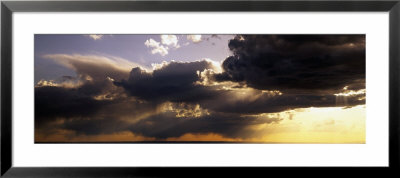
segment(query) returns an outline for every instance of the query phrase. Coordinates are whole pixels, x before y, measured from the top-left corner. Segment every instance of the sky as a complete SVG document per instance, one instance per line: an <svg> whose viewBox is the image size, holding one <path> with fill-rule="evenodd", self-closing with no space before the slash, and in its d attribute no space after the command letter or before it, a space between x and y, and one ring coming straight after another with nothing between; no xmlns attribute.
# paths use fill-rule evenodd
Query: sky
<svg viewBox="0 0 400 178"><path fill-rule="evenodd" d="M152 64L156 64L171 60L180 61L194 61L209 58L218 61L223 61L231 52L226 44L234 35L221 35L219 36L205 35L200 36L200 41L196 41L196 38L188 38L187 35L175 35L177 43L168 42L172 44L162 44L161 35L35 35L35 84L41 79L53 79L61 74L68 75L75 75L74 71L59 65L53 61L49 61L43 57L47 54L64 54L91 55L123 59L139 65L144 68L148 69L152 69ZM149 46L149 45L160 43L159 48ZM171 41L176 40L165 38L164 42ZM148 45L144 44L149 39ZM151 52L155 49L155 53ZM50 68L53 70L48 70Z"/></svg>
<svg viewBox="0 0 400 178"><path fill-rule="evenodd" d="M48 34L35 34L35 142L126 142L177 143L185 142L252 143L365 143L365 35L276 35L178 34L158 35L72 34L68 35Z"/></svg>

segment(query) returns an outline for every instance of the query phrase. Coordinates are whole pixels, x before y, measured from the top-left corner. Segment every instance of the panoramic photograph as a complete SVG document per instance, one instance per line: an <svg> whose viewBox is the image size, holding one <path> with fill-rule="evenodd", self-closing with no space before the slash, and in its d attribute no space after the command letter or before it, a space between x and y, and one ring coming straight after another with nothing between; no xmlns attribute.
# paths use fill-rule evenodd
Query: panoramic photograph
<svg viewBox="0 0 400 178"><path fill-rule="evenodd" d="M199 143L254 143L277 144L364 144L366 135L366 57L365 52L366 38L365 34L155 34L35 34L34 39L34 143Z"/></svg>

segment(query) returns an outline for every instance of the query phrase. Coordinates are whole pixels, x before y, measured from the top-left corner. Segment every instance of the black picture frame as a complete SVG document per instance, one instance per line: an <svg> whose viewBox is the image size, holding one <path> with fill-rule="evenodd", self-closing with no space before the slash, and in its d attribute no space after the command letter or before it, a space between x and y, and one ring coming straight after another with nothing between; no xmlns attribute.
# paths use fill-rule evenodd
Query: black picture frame
<svg viewBox="0 0 400 178"><path fill-rule="evenodd" d="M5 177L120 177L143 176L178 176L182 175L187 177L198 176L209 176L217 174L224 175L242 175L247 177L253 174L263 175L277 173L281 176L295 173L312 177L320 175L310 173L316 170L323 171L330 176L342 176L344 170L347 175L379 175L383 172L399 174L399 135L400 131L399 118L399 110L400 92L399 88L400 64L400 0L392 1L1 1L1 8L1 175ZM110 12L113 11L117 12L126 11L177 11L181 12L188 11L240 11L244 12L265 11L288 11L305 12L320 11L343 12L389 12L389 114L389 167L259 167L255 168L245 167L161 167L69 167L58 168L44 167L39 168L25 167L13 167L12 162L12 38L12 24L13 12Z"/></svg>

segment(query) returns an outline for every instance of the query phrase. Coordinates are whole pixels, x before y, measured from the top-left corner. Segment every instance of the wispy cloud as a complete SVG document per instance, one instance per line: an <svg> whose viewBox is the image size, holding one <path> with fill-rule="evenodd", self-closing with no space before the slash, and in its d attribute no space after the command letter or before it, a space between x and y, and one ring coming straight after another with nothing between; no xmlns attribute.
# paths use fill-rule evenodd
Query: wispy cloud
<svg viewBox="0 0 400 178"><path fill-rule="evenodd" d="M44 58L53 60L55 62L78 73L81 76L88 76L93 79L99 79L103 80L109 77L116 79L121 79L128 76L130 71L134 67L142 67L135 63L122 58L107 56L109 57L92 55L68 54L48 54L43 56Z"/></svg>

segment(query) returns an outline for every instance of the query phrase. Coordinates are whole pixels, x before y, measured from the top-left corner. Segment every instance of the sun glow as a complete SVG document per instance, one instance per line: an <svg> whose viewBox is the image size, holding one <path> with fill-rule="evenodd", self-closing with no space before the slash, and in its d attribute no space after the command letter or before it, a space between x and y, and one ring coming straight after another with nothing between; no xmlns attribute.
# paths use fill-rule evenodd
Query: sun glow
<svg viewBox="0 0 400 178"><path fill-rule="evenodd" d="M353 143L365 143L365 132L366 128L365 123L365 105L361 105L354 107L345 109L340 107L316 108L295 109L290 116L291 119L287 119L287 117L279 122L279 124L265 124L256 126L258 130L265 130L265 135L260 136L258 139L253 139L253 141L276 143Z"/></svg>

